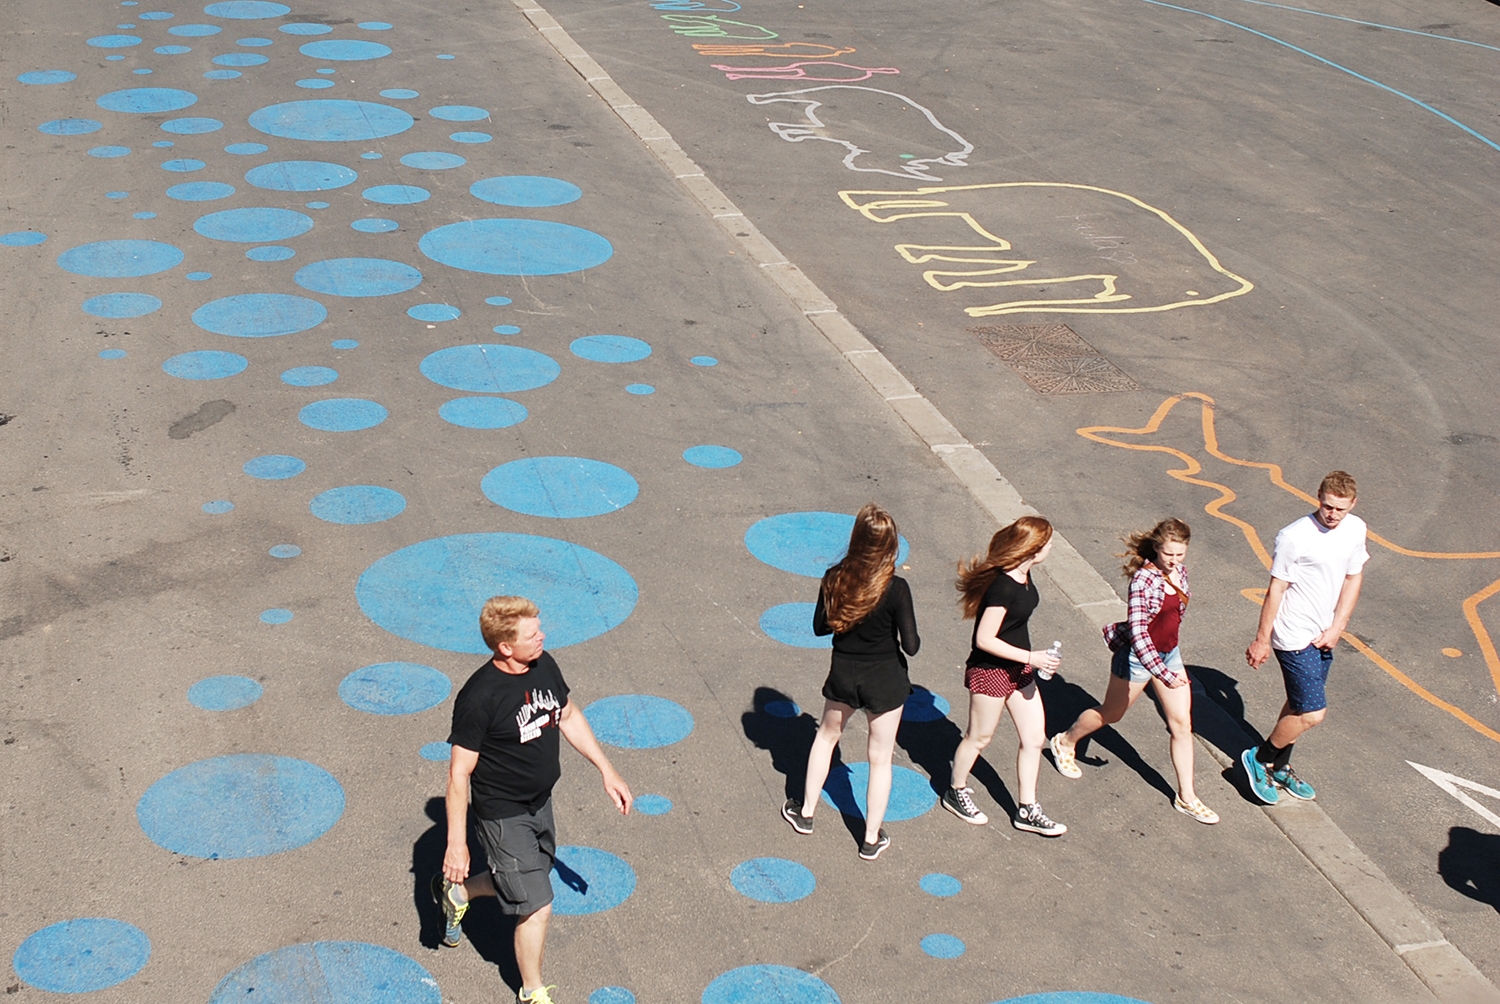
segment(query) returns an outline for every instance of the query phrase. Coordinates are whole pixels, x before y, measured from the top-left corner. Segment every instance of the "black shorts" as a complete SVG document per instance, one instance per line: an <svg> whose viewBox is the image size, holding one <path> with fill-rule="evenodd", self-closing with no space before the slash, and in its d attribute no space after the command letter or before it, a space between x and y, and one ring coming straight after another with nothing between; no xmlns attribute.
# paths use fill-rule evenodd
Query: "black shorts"
<svg viewBox="0 0 1500 1004"><path fill-rule="evenodd" d="M550 876L556 852L556 837L551 798L536 813L496 820L476 818L476 828L487 858L502 912L510 915L527 916L550 904L553 898Z"/></svg>
<svg viewBox="0 0 1500 1004"><path fill-rule="evenodd" d="M835 656L821 692L826 699L864 710L873 715L882 714L903 706L913 690L909 680L907 668L894 660L868 660L841 659Z"/></svg>

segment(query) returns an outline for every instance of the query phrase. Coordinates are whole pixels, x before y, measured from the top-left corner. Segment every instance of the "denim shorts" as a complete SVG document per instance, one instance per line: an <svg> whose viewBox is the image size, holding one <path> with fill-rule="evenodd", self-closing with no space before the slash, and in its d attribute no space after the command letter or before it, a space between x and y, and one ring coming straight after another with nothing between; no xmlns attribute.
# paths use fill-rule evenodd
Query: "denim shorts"
<svg viewBox="0 0 1500 1004"><path fill-rule="evenodd" d="M1114 676L1135 683L1147 682L1153 678L1151 674L1137 658L1131 646L1128 644L1114 653L1110 670ZM1180 655L1180 648L1176 648L1161 655L1169 669L1181 675L1186 676L1185 666Z"/></svg>
<svg viewBox="0 0 1500 1004"><path fill-rule="evenodd" d="M1302 650L1292 651L1274 650L1283 675L1288 704L1293 713L1302 714L1323 710L1327 707L1325 685L1333 661L1333 649L1323 650L1310 645Z"/></svg>

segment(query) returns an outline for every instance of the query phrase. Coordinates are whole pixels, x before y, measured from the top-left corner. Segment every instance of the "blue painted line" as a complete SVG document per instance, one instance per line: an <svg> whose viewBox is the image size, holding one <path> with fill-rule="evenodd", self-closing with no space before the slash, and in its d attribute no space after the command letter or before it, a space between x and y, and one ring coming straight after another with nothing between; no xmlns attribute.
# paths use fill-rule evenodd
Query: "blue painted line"
<svg viewBox="0 0 1500 1004"><path fill-rule="evenodd" d="M619 510L634 501L640 490L633 476L621 468L600 461L575 457L531 457L509 462L488 472L481 481L481 490L491 501L514 512L550 518L569 519L601 515Z"/></svg>
<svg viewBox="0 0 1500 1004"><path fill-rule="evenodd" d="M962 882L953 876L942 873L930 873L919 879L919 887L925 892L938 898L947 898L957 895L962 889Z"/></svg>
<svg viewBox="0 0 1500 1004"><path fill-rule="evenodd" d="M22 942L13 955L13 967L20 980L35 988L56 993L81 993L101 990L120 984L144 968L151 954L151 943L143 931L127 922L108 918L77 918L54 923L33 933Z"/></svg>
<svg viewBox="0 0 1500 1004"><path fill-rule="evenodd" d="M742 862L732 870L730 878L732 886L745 897L761 902L774 903L786 903L798 901L812 894L816 886L816 880L812 871L800 863L776 857L761 857Z"/></svg>
<svg viewBox="0 0 1500 1004"><path fill-rule="evenodd" d="M832 635L817 636L813 633L812 622L815 609L815 603L795 602L776 605L766 610L760 617L759 626L766 635L780 643L799 648L832 650Z"/></svg>
<svg viewBox="0 0 1500 1004"><path fill-rule="evenodd" d="M390 662L366 666L347 675L338 686L339 697L349 707L371 714L390 716L414 714L438 706L446 700L452 688L449 678L433 667L407 662Z"/></svg>
<svg viewBox="0 0 1500 1004"><path fill-rule="evenodd" d="M1357 24L1397 32L1474 46L1500 52L1500 47L1485 44L1478 42L1375 22L1370 22L1324 12L1260 0L1241 0L1243 2Z"/></svg>
<svg viewBox="0 0 1500 1004"><path fill-rule="evenodd" d="M924 953L935 958L944 959L951 959L959 957L965 953L966 947L962 939L946 934L930 934L921 939L920 946Z"/></svg>
<svg viewBox="0 0 1500 1004"><path fill-rule="evenodd" d="M922 816L936 806L937 798L928 779L924 775L905 767L897 765L893 767L893 780L886 820L893 823ZM859 819L865 818L866 800L868 781L868 762L837 764L829 774L822 793L822 800L844 814Z"/></svg>
<svg viewBox="0 0 1500 1004"><path fill-rule="evenodd" d="M554 894L553 911L562 915L583 915L606 911L623 903L635 890L637 879L632 867L620 857L596 848L577 846L558 847L551 878Z"/></svg>
<svg viewBox="0 0 1500 1004"><path fill-rule="evenodd" d="M1276 37L1231 20L1198 10L1179 6L1159 0L1141 0L1153 5L1201 16L1247 32L1299 53L1403 99L1441 118L1495 150L1500 151L1500 145L1467 125L1427 103L1406 93L1317 54Z"/></svg>
<svg viewBox="0 0 1500 1004"><path fill-rule="evenodd" d="M395 517L404 511L407 503L400 493L384 487L365 485L355 485L330 489L319 494L310 501L309 508L314 516L326 522L347 525L360 525L381 522Z"/></svg>
<svg viewBox="0 0 1500 1004"><path fill-rule="evenodd" d="M409 957L383 946L357 942L320 941L283 947L256 957L228 974L213 990L208 1004L244 1004L248 1001L263 1001L269 1004L322 1001L344 1004L441 1004L442 992L430 973Z"/></svg>
<svg viewBox="0 0 1500 1004"><path fill-rule="evenodd" d="M626 694L610 696L596 701L584 708L585 716L598 739L603 743L625 749L652 749L675 744L687 738L694 729L694 718L682 705L668 699L650 695Z"/></svg>
<svg viewBox="0 0 1500 1004"><path fill-rule="evenodd" d="M841 1004L841 999L831 986L819 978L801 970L779 965L760 964L736 968L720 975L705 988L701 998L701 1004L804 1004Z"/></svg>
<svg viewBox="0 0 1500 1004"><path fill-rule="evenodd" d="M222 712L245 707L257 701L264 694L261 684L249 678L235 675L222 675L205 678L192 685L187 692L188 701L200 709L217 712Z"/></svg>

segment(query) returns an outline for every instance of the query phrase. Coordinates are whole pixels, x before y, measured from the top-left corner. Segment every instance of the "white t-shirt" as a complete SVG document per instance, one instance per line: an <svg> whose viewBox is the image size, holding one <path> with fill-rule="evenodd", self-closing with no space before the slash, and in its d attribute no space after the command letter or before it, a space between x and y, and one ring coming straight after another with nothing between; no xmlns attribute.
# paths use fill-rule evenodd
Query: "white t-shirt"
<svg viewBox="0 0 1500 1004"><path fill-rule="evenodd" d="M1360 573L1369 557L1366 547L1367 528L1363 520L1351 513L1344 516L1336 528L1329 530L1313 512L1282 529L1276 536L1271 575L1289 583L1273 624L1271 646L1282 651L1296 651L1308 647L1316 636L1332 625L1338 598L1346 576Z"/></svg>

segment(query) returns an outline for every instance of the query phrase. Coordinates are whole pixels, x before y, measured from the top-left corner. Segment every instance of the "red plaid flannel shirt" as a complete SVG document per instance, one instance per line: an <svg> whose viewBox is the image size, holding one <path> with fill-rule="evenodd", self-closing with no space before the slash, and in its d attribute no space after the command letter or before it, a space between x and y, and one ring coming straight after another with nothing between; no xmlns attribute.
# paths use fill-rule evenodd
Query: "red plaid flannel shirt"
<svg viewBox="0 0 1500 1004"><path fill-rule="evenodd" d="M1130 582L1127 603L1131 648L1137 659L1150 674L1169 687L1179 684L1180 675L1168 666L1149 634L1149 626L1164 604L1167 585L1162 571L1148 563L1133 575ZM1189 596L1187 569L1181 565L1178 570L1179 590L1185 598Z"/></svg>

